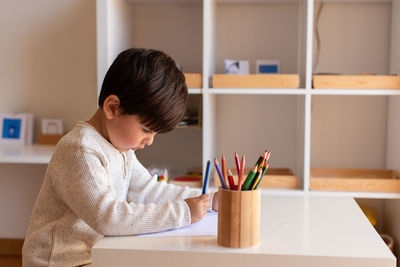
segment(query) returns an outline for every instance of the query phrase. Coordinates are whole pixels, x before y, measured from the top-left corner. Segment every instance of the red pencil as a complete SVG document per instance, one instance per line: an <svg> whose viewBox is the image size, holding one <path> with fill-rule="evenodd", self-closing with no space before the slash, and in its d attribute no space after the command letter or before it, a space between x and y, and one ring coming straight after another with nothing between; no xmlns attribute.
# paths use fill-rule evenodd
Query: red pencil
<svg viewBox="0 0 400 267"><path fill-rule="evenodd" d="M228 171L228 177L229 185L231 190L235 190L235 185L232 173L229 168Z"/></svg>
<svg viewBox="0 0 400 267"><path fill-rule="evenodd" d="M240 191L241 191L243 179L244 170L245 166L245 154L243 154L240 167L240 173L238 175L238 181L237 190Z"/></svg>
<svg viewBox="0 0 400 267"><path fill-rule="evenodd" d="M238 177L240 173L240 171L239 158L237 153L235 151L235 160L237 172Z"/></svg>

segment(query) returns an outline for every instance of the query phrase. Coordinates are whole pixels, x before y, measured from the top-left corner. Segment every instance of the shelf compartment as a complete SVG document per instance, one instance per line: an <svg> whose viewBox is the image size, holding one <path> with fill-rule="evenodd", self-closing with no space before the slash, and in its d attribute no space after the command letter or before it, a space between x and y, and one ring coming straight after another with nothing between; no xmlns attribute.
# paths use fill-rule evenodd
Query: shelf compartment
<svg viewBox="0 0 400 267"><path fill-rule="evenodd" d="M260 188L276 188L297 189L298 187L298 177L288 168L269 168L262 179L260 184ZM221 186L219 178L217 172L215 172L214 177L214 185L217 187ZM233 168L229 168L232 172L235 183L236 185L238 179L236 169L234 166ZM245 168L244 175L244 179L246 178L251 168Z"/></svg>
<svg viewBox="0 0 400 267"><path fill-rule="evenodd" d="M311 168L310 173L310 190L331 191L341 191L364 192L377 192L396 193L400 193L400 173L394 170L378 169L347 169L325 168Z"/></svg>
<svg viewBox="0 0 400 267"><path fill-rule="evenodd" d="M202 100L201 95L197 94L189 94L188 102L183 120L179 123L178 127L181 128L190 128L201 129L202 121Z"/></svg>
<svg viewBox="0 0 400 267"><path fill-rule="evenodd" d="M182 187L187 186L193 188L201 188L202 186L202 178L200 177L193 177L187 176L183 176L181 177L176 177L172 179L168 182L171 184L177 185Z"/></svg>
<svg viewBox="0 0 400 267"><path fill-rule="evenodd" d="M299 74L250 74L246 75L238 74L215 74L212 79L212 84L214 88L299 88Z"/></svg>
<svg viewBox="0 0 400 267"><path fill-rule="evenodd" d="M400 89L400 76L392 75L313 75L313 87L320 89Z"/></svg>
<svg viewBox="0 0 400 267"><path fill-rule="evenodd" d="M202 74L200 73L184 73L184 74L188 88L202 88Z"/></svg>

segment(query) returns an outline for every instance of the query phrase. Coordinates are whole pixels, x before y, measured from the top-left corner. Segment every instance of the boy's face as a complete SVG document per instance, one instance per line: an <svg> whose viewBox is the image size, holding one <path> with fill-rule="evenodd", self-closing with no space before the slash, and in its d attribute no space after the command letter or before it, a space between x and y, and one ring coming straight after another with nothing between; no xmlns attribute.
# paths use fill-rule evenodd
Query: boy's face
<svg viewBox="0 0 400 267"><path fill-rule="evenodd" d="M119 150L122 152L132 149L132 150L143 149L145 145L150 146L153 142L154 137L156 133L152 132L146 127L141 123L139 117L136 115L120 115L118 111L115 117L107 121L106 126L107 133L109 141Z"/></svg>
<svg viewBox="0 0 400 267"><path fill-rule="evenodd" d="M119 107L120 102L118 97L114 95L110 95L105 100L102 109L105 116L105 130L103 127L103 136L116 147L119 151L124 152L133 149L131 150L143 149L146 145L150 146L153 142L154 137L156 133L151 131L141 123L141 121L138 115L121 115L121 111Z"/></svg>

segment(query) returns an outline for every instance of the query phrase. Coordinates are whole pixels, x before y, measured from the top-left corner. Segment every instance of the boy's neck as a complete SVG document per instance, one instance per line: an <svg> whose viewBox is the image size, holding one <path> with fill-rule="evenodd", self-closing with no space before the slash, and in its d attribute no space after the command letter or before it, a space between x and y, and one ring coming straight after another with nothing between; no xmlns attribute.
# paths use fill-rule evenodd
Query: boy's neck
<svg viewBox="0 0 400 267"><path fill-rule="evenodd" d="M105 125L105 120L104 116L103 111L99 108L93 116L87 121L86 122L90 124L92 126L107 140L109 140Z"/></svg>

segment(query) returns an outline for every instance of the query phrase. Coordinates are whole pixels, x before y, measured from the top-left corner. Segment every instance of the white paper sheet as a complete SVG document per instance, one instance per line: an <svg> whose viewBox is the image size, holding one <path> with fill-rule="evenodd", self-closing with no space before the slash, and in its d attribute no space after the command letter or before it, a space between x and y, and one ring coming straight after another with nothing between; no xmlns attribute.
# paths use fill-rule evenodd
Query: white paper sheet
<svg viewBox="0 0 400 267"><path fill-rule="evenodd" d="M182 228L164 231L162 232L147 234L137 235L140 237L173 236L217 236L218 218L218 212L210 211L204 216L202 220L198 222Z"/></svg>

